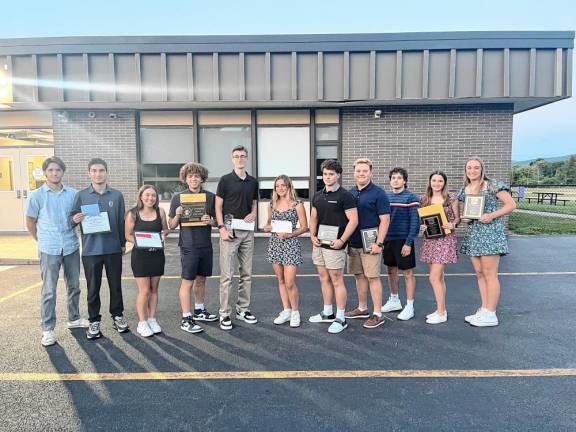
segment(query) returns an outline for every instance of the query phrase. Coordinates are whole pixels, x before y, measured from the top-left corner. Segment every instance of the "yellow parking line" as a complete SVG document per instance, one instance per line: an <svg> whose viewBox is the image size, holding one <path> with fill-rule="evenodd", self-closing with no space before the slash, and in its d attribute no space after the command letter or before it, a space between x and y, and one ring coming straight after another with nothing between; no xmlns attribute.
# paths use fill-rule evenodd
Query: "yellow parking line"
<svg viewBox="0 0 576 432"><path fill-rule="evenodd" d="M41 280L40 282L14 292L6 296L0 298L0 304L12 298L39 287L43 285Z"/></svg>
<svg viewBox="0 0 576 432"><path fill-rule="evenodd" d="M348 370L286 371L249 371L227 372L147 372L125 373L72 373L68 374L52 373L0 373L0 381L44 382L49 381L121 381L144 380L208 380L269 379L328 379L351 378L481 378L553 377L576 376L576 368L554 368L550 369L508 369L486 370Z"/></svg>

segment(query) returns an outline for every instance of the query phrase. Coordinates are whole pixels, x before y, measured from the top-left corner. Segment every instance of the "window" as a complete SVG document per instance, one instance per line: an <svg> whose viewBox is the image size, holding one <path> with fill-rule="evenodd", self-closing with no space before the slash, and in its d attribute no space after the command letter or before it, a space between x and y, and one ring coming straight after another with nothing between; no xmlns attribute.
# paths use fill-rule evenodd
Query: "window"
<svg viewBox="0 0 576 432"><path fill-rule="evenodd" d="M142 175L144 184L153 184L157 188L162 200L169 200L174 193L182 190L183 186L179 179L179 170L183 164L194 160L194 135L192 127L176 127L141 127L141 151Z"/></svg>
<svg viewBox="0 0 576 432"><path fill-rule="evenodd" d="M201 126L199 130L199 161L208 168L210 179L216 179L230 172L233 168L231 160L231 152L234 147L241 145L248 149L249 155L246 169L252 175L251 150L251 130L250 126Z"/></svg>

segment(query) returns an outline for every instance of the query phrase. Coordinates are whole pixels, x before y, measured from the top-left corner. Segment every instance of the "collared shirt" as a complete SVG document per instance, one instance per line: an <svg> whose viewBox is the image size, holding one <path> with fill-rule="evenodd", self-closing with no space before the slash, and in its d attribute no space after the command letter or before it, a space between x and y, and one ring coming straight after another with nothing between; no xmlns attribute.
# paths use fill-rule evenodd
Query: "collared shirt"
<svg viewBox="0 0 576 432"><path fill-rule="evenodd" d="M312 205L316 209L317 219L317 230L320 224L324 225L339 226L338 239L342 236L348 223L348 219L346 215L346 211L355 208L356 204L351 194L337 183L331 191L327 191L326 188L314 194ZM325 248L331 248L327 245L321 245ZM313 234L318 235L317 232Z"/></svg>
<svg viewBox="0 0 576 432"><path fill-rule="evenodd" d="M79 243L77 235L69 217L77 191L71 187L63 186L60 191L54 191L45 184L32 192L28 200L26 214L26 216L36 219L37 225L37 229L38 247L40 252L50 255L69 255L75 252L79 247Z"/></svg>
<svg viewBox="0 0 576 432"><path fill-rule="evenodd" d="M360 190L355 186L349 190L356 202L358 214L358 226L350 238L350 246L357 248L362 247L362 240L360 230L379 227L380 221L380 215L390 214L391 210L389 201L384 190L376 185L372 181Z"/></svg>
<svg viewBox="0 0 576 432"><path fill-rule="evenodd" d="M222 209L223 215L232 214L235 219L244 219L252 210L252 205L253 201L258 199L258 181L253 177L246 173L246 177L242 179L233 171L230 173L222 176L218 184L216 195L224 200Z"/></svg>
<svg viewBox="0 0 576 432"><path fill-rule="evenodd" d="M98 204L101 212L107 212L108 214L111 232L106 233L86 234L82 234L82 255L86 256L103 255L121 253L126 242L124 220L125 222L125 205L123 196L121 192L108 186L107 186L102 194L96 192L92 185L78 192L72 209L71 216L81 212L81 205Z"/></svg>

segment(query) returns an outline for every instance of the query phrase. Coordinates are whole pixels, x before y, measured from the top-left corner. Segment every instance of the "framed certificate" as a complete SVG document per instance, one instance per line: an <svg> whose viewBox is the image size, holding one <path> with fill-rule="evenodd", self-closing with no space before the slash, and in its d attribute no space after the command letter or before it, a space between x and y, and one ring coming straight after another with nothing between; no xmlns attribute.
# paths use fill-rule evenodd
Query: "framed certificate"
<svg viewBox="0 0 576 432"><path fill-rule="evenodd" d="M271 232L276 233L291 233L293 232L292 227L292 222L283 220L272 220L271 223Z"/></svg>
<svg viewBox="0 0 576 432"><path fill-rule="evenodd" d="M161 234L157 232L135 231L133 234L135 242L135 247L139 249L148 249L152 248L159 249L163 249L164 245L162 241Z"/></svg>
<svg viewBox="0 0 576 432"><path fill-rule="evenodd" d="M369 253L371 252L371 248L374 243L376 243L378 231L378 228L366 228L368 229L364 229L360 230L364 252Z"/></svg>
<svg viewBox="0 0 576 432"><path fill-rule="evenodd" d="M337 226L326 225L320 224L318 228L318 232L317 237L321 244L326 245L331 245L331 242L338 239L338 235L339 227Z"/></svg>
<svg viewBox="0 0 576 432"><path fill-rule="evenodd" d="M86 235L90 234L94 234L111 232L110 224L109 219L108 212L104 211L96 215L84 215L84 218L81 223L82 233Z"/></svg>
<svg viewBox="0 0 576 432"><path fill-rule="evenodd" d="M424 233L425 237L430 239L443 237L451 233L451 230L443 228L443 225L447 224L448 220L443 205L439 204L434 204L417 209L418 210L421 225L426 225L426 230Z"/></svg>
<svg viewBox="0 0 576 432"><path fill-rule="evenodd" d="M432 239L441 238L445 236L445 231L443 227L442 219L440 214L434 214L432 215L428 215L420 218L421 224L426 225L426 229L424 232L425 238Z"/></svg>
<svg viewBox="0 0 576 432"><path fill-rule="evenodd" d="M181 226L187 227L194 226L206 226L205 222L201 222L202 216L206 214L206 202L207 198L205 193L199 193L195 194L180 194L180 204L183 210L180 220Z"/></svg>
<svg viewBox="0 0 576 432"><path fill-rule="evenodd" d="M462 216L463 219L480 219L480 218L484 212L485 200L485 196L481 194L476 195L466 195L465 198Z"/></svg>

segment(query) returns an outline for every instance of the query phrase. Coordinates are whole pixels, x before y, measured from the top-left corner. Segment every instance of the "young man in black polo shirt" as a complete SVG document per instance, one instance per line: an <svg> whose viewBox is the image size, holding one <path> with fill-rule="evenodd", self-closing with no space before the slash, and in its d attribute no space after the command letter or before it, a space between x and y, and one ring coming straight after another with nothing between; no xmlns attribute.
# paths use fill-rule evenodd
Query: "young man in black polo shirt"
<svg viewBox="0 0 576 432"><path fill-rule="evenodd" d="M213 254L211 235L212 217L215 217L214 204L216 195L202 189L202 185L208 177L208 171L203 165L196 163L188 163L180 168L180 180L188 186L187 190L176 194L172 197L169 214L169 228L173 229L179 225L183 211L181 204L181 194L206 194L206 212L201 219L205 226L180 226L179 243L181 254L181 275L182 279L179 294L182 311L181 329L190 333L197 333L204 330L194 321L216 321L217 317L206 310L204 303L206 277L212 276ZM190 297L192 289L194 291L195 303L193 315L192 315Z"/></svg>
<svg viewBox="0 0 576 432"><path fill-rule="evenodd" d="M324 304L323 312L309 318L310 323L331 322L328 333L339 333L347 327L345 316L345 309L347 298L347 293L343 278L343 271L346 260L346 249L347 241L354 232L358 223L358 217L354 198L349 192L340 186L338 182L342 172L341 164L336 160L326 160L321 165L321 169L325 186L323 190L315 194L313 198L310 221L310 237L313 244L313 261L317 268L319 276ZM319 240L319 227L324 231L333 231L334 235L329 237L337 237L328 243L323 234ZM337 311L335 316L332 307L332 300L335 295Z"/></svg>
<svg viewBox="0 0 576 432"><path fill-rule="evenodd" d="M258 184L257 180L246 172L246 167L248 152L244 146L237 146L232 151L233 171L220 179L217 189L215 210L220 236L220 267L221 271L220 284L220 327L224 330L232 330L232 322L230 318L231 309L229 303L229 295L235 268L239 267L238 300L236 306L236 318L250 324L256 324L258 319L249 311L251 290L252 261L254 246L254 226L257 212ZM246 223L245 229L234 229L231 233L225 223L233 219Z"/></svg>

